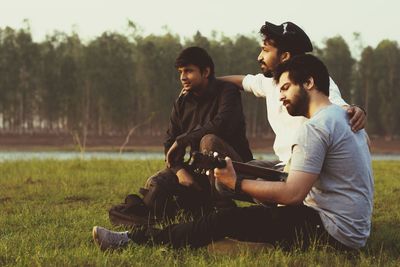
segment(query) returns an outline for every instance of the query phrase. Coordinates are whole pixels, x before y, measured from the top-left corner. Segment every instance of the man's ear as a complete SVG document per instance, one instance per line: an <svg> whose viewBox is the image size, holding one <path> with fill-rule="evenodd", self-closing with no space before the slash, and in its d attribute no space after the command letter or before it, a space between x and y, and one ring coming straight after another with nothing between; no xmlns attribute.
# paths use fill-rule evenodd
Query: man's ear
<svg viewBox="0 0 400 267"><path fill-rule="evenodd" d="M203 75L207 78L209 78L210 72L211 72L210 67L206 67L203 72Z"/></svg>
<svg viewBox="0 0 400 267"><path fill-rule="evenodd" d="M290 52L283 52L280 56L280 61L281 63L286 61L290 59L291 57L291 56Z"/></svg>
<svg viewBox="0 0 400 267"><path fill-rule="evenodd" d="M304 88L308 90L312 89L315 85L313 77L309 77L305 83L303 83Z"/></svg>

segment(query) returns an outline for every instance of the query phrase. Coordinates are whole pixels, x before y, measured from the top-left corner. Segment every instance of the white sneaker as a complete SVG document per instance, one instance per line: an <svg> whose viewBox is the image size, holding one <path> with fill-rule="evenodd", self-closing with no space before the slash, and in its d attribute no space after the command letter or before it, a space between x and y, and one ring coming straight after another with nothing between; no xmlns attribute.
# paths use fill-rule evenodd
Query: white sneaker
<svg viewBox="0 0 400 267"><path fill-rule="evenodd" d="M94 226L92 232L93 238L95 242L100 248L100 249L104 251L108 249L112 249L111 250L125 247L127 246L129 241L128 232L119 232L111 231L102 227L98 226Z"/></svg>

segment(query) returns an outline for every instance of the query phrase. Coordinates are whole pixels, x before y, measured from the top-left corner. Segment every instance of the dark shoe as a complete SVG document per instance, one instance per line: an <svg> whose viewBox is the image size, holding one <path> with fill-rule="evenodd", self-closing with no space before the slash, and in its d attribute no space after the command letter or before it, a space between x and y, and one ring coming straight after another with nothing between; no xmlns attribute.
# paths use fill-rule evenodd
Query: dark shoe
<svg viewBox="0 0 400 267"><path fill-rule="evenodd" d="M144 202L142 198L135 194L131 194L127 195L124 201L124 202L126 205L125 212L143 216L147 215L149 211Z"/></svg>
<svg viewBox="0 0 400 267"><path fill-rule="evenodd" d="M142 199L139 196L131 194L125 198L125 203L113 206L109 211L109 218L112 224L116 226L127 226L129 227L145 225L152 225L156 223L156 221L147 208L144 204Z"/></svg>

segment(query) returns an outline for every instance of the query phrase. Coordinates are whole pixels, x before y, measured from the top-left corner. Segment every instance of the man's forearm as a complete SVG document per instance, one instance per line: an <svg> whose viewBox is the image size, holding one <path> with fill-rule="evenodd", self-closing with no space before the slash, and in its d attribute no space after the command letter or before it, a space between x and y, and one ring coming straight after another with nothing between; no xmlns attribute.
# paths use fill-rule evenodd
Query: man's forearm
<svg viewBox="0 0 400 267"><path fill-rule="evenodd" d="M288 205L295 205L301 203L311 189L314 183L318 179L318 174L310 173L299 171L291 171L288 176L287 180L284 182L275 182L262 180L244 179L240 182L237 178L231 159L226 158L227 167L220 169L218 168L214 169L214 173L216 180L231 189L238 190L262 202L266 201L271 202Z"/></svg>
<svg viewBox="0 0 400 267"><path fill-rule="evenodd" d="M218 77L218 79L223 81L230 82L234 84L240 88L242 91L243 89L243 87L242 82L245 76L243 75L227 75L229 76L224 76Z"/></svg>
<svg viewBox="0 0 400 267"><path fill-rule="evenodd" d="M288 193L286 188L288 183L284 182L274 182L262 180L258 180L248 179L245 178L240 181L241 185L240 186L241 190L240 191L262 202L271 202L283 204L291 204L287 197ZM226 180L223 184L227 187L233 190L236 190L236 183L237 177L233 178L235 179ZM282 194L283 191L286 194Z"/></svg>
<svg viewBox="0 0 400 267"><path fill-rule="evenodd" d="M254 198L261 201L273 202L281 204L290 205L296 205L301 203L304 199L317 179L319 174L308 173L300 171L291 171L288 176L287 180L284 182L274 182L258 180L243 180L242 185L242 189L244 193L248 194Z"/></svg>

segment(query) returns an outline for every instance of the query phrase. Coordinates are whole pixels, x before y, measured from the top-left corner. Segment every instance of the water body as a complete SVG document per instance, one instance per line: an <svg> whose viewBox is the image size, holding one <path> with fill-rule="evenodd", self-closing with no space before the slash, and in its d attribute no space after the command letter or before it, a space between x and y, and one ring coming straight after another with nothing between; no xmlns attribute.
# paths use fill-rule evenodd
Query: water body
<svg viewBox="0 0 400 267"><path fill-rule="evenodd" d="M37 159L41 160L50 159L60 160L81 159L87 160L94 159L112 159L119 160L117 159L130 160L163 160L165 155L161 152L125 152L121 154L117 152L88 152L82 153L71 151L70 152L60 151L33 152L29 151L0 151L0 162L8 161L27 160ZM395 154L373 154L372 157L373 160L400 160L400 152ZM257 159L273 160L277 159L275 155L270 153L254 153L254 157Z"/></svg>

